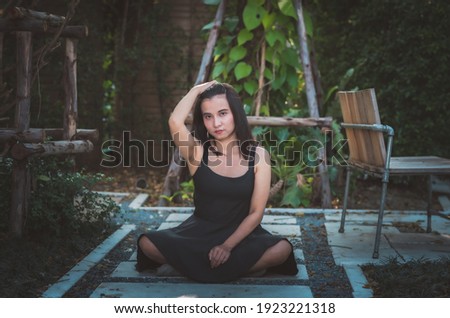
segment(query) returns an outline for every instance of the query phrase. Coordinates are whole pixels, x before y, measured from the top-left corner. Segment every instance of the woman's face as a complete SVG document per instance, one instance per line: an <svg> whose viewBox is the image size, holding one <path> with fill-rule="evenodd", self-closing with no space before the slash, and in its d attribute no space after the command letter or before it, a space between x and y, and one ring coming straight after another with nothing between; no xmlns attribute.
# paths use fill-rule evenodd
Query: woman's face
<svg viewBox="0 0 450 318"><path fill-rule="evenodd" d="M208 133L217 140L224 140L230 138L235 139L235 127L234 118L227 100L225 94L213 96L212 98L203 100L201 105L201 109L203 118L203 122L206 128Z"/></svg>

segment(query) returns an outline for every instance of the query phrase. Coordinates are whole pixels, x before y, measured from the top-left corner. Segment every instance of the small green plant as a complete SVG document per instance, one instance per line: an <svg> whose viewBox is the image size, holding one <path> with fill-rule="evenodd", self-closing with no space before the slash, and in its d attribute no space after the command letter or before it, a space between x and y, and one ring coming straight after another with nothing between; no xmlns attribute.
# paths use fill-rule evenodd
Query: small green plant
<svg viewBox="0 0 450 318"><path fill-rule="evenodd" d="M176 201L181 199L182 203L186 205L191 206L193 205L194 187L193 179L189 180L181 183L180 184L181 189L175 192L173 195L169 196L165 195L162 195L159 197L163 198L169 202L169 203L174 204Z"/></svg>
<svg viewBox="0 0 450 318"><path fill-rule="evenodd" d="M65 236L86 231L97 229L103 230L110 225L110 220L120 208L111 200L91 190L97 182L108 180L103 174L89 174L83 171L74 173L71 163L67 161L62 161L55 158L35 158L29 162L32 182L32 189L29 204L29 209L24 228L25 235L35 237ZM10 208L11 184L11 161L7 159L0 162L0 171L6 177L1 180L2 189L8 189L2 193L2 207L1 230L6 232Z"/></svg>
<svg viewBox="0 0 450 318"><path fill-rule="evenodd" d="M310 205L310 197L312 190L312 185L313 177L303 173L308 168L303 165L291 165L287 163L285 157L280 155L275 155L271 157L275 163L272 167L272 171L276 178L277 182L282 182L281 191L271 200L278 202L282 206L298 207L302 205L306 207Z"/></svg>

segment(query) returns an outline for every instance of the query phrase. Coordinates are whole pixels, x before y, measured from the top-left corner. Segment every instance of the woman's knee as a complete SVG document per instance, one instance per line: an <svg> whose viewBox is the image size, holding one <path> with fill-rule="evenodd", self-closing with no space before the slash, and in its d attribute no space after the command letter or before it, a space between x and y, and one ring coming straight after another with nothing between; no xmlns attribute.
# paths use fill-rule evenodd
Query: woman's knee
<svg viewBox="0 0 450 318"><path fill-rule="evenodd" d="M140 248L144 254L145 255L151 259L163 263L165 262L165 259L153 242L147 237L143 236L138 240L138 244Z"/></svg>
<svg viewBox="0 0 450 318"><path fill-rule="evenodd" d="M283 261L288 257L293 250L292 245L286 240L282 240L276 244L277 250L277 254L281 255L280 256L280 258L283 258Z"/></svg>

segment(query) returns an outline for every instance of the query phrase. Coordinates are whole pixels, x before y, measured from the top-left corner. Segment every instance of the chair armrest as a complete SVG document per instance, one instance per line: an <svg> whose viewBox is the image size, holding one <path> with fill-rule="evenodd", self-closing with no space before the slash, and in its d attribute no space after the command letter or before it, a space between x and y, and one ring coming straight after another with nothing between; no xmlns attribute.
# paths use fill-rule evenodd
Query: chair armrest
<svg viewBox="0 0 450 318"><path fill-rule="evenodd" d="M355 124L345 123L341 123L341 126L344 128L367 129L366 130L380 131L384 133L388 134L388 136L394 136L394 130L391 126L387 125L379 124Z"/></svg>

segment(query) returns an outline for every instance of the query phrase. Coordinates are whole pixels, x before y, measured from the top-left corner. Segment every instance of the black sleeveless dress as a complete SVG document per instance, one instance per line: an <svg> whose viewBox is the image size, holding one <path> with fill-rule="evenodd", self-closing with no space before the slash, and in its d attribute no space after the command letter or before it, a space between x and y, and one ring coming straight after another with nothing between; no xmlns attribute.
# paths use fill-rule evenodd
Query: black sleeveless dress
<svg viewBox="0 0 450 318"><path fill-rule="evenodd" d="M259 225L243 240L233 249L229 258L225 263L216 268L211 269L208 255L210 250L214 247L221 244L233 233L248 214L250 209L250 202L254 185L254 149L249 158L249 168L244 175L237 177L226 177L213 172L208 166L208 145L205 145L202 163L193 176L195 189L194 196L195 209L193 215L177 227L159 231L153 231L143 234L150 239L164 256L169 264L184 275L199 282L219 283L234 280L246 274L250 269L261 257L267 249L285 238L273 235ZM294 275L298 272L293 252L286 262L269 270L281 274ZM142 252L138 246L136 270L141 271L146 269L155 268L160 265L147 258Z"/></svg>

